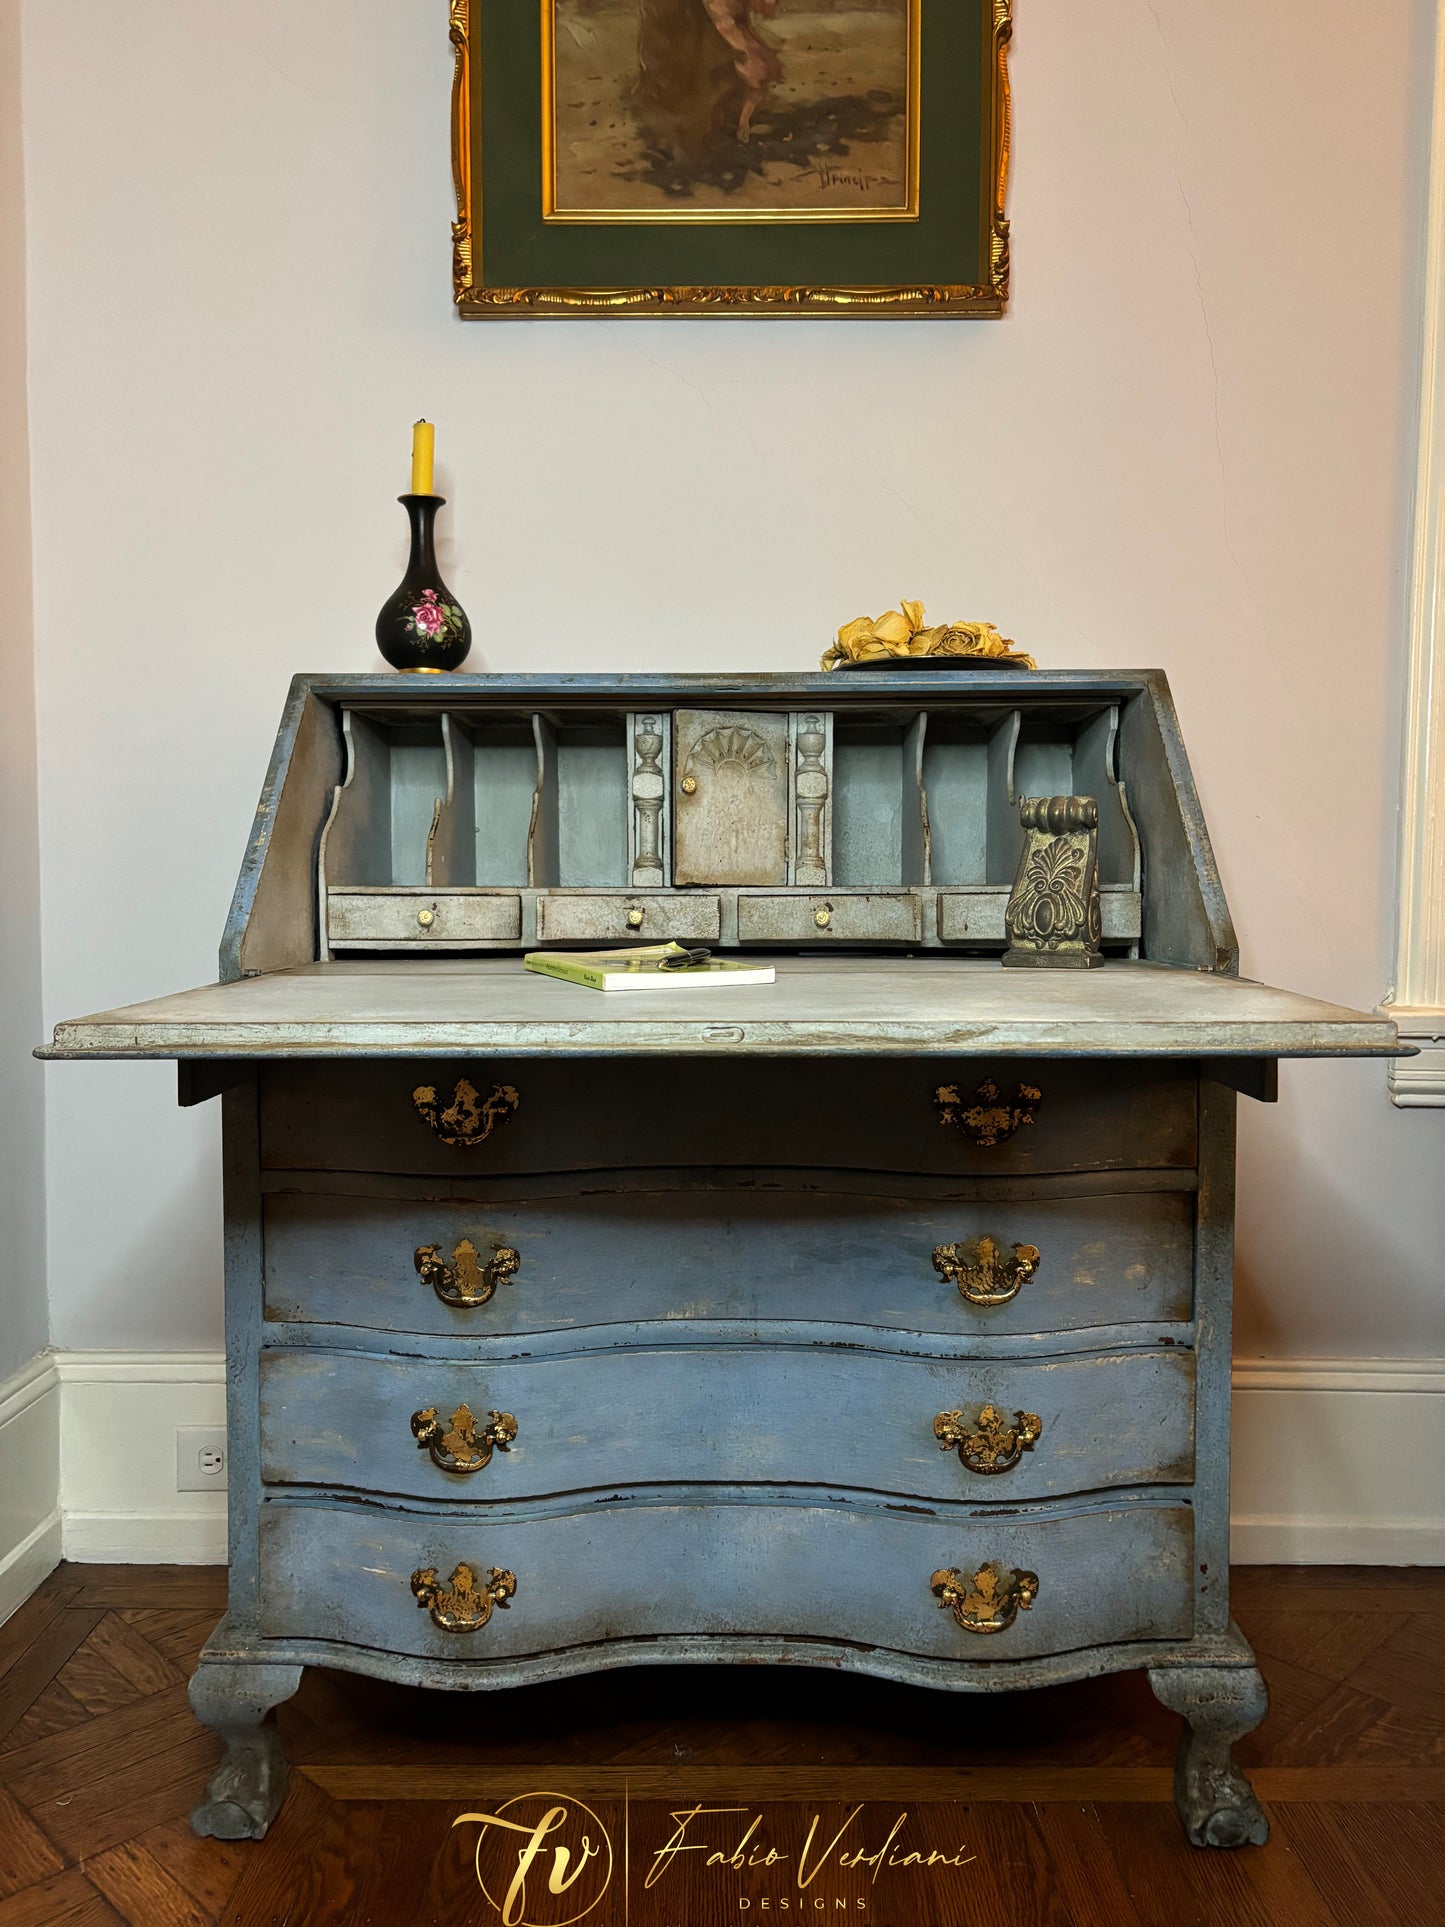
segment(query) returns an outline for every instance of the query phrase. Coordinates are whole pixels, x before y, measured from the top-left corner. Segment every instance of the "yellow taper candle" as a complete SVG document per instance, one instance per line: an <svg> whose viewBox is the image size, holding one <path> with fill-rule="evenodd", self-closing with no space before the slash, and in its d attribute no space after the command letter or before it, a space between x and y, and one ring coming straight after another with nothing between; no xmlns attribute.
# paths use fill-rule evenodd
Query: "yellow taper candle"
<svg viewBox="0 0 1445 1927"><path fill-rule="evenodd" d="M434 425L424 420L419 420L414 424L410 492L415 495L428 495L433 494Z"/></svg>

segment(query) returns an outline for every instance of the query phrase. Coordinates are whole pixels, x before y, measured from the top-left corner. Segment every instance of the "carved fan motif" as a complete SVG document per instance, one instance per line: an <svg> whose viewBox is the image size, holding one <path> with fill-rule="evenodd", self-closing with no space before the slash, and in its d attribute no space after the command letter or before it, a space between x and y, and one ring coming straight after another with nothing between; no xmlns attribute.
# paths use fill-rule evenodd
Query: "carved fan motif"
<svg viewBox="0 0 1445 1927"><path fill-rule="evenodd" d="M689 762L695 761L716 769L728 764L737 764L749 770L772 770L773 756L767 745L757 733L743 726L714 726L696 740L689 753Z"/></svg>

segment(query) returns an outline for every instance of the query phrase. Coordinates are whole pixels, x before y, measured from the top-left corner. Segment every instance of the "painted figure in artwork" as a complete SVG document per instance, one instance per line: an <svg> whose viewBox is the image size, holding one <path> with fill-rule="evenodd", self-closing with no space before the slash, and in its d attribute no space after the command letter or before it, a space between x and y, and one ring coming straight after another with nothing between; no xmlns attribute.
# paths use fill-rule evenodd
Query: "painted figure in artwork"
<svg viewBox="0 0 1445 1927"><path fill-rule="evenodd" d="M747 144L755 114L768 88L782 76L779 54L754 26L754 15L772 16L778 0L640 0L637 98L644 126L659 148L681 161L697 160L730 143Z"/></svg>
<svg viewBox="0 0 1445 1927"><path fill-rule="evenodd" d="M910 94L919 54L912 24L915 0L554 0L553 165L557 212L562 218L611 213L735 211L742 216L910 210Z"/></svg>

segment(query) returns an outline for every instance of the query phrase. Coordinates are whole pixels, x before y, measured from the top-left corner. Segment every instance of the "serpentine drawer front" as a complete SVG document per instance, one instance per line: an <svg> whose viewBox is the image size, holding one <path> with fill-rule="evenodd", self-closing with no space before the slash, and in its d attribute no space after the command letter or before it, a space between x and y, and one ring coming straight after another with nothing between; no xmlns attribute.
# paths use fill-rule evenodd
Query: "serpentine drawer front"
<svg viewBox="0 0 1445 1927"><path fill-rule="evenodd" d="M544 1060L273 1063L262 1071L262 1163L270 1169L364 1171L468 1176L636 1165L793 1165L992 1177L1097 1170L1192 1168L1197 1156L1197 1081L1177 1064L969 1059L863 1061L839 1055L795 1064L721 1057L697 1063L649 1056L610 1062Z"/></svg>
<svg viewBox="0 0 1445 1927"><path fill-rule="evenodd" d="M1140 1191L1094 1197L1042 1197L986 1203L871 1194L820 1179L816 1189L708 1186L697 1173L625 1174L625 1189L556 1179L531 1186L536 1195L487 1200L375 1195L379 1189L420 1190L402 1180L359 1180L353 1191L270 1191L264 1198L265 1307L268 1320L471 1337L670 1320L731 1319L895 1326L902 1330L987 1337L1138 1323L1177 1323L1191 1316L1195 1197L1189 1191Z"/></svg>
<svg viewBox="0 0 1445 1927"><path fill-rule="evenodd" d="M799 1483L948 1499L1018 1501L1142 1483L1186 1483L1193 1477L1192 1353L1173 1351L1063 1358L1026 1364L923 1359L880 1352L842 1353L833 1347L771 1346L764 1342L744 1347L693 1346L543 1357L492 1366L301 1349L266 1350L261 1357L262 1478L267 1483L357 1488L430 1500L510 1501L569 1491L666 1482Z"/></svg>
<svg viewBox="0 0 1445 1927"><path fill-rule="evenodd" d="M838 1497L827 1503L771 1500L763 1494L731 1503L721 1493L684 1501L648 1495L524 1512L488 1507L450 1513L270 1503L261 1508L261 1631L266 1637L304 1636L319 1627L344 1644L459 1662L491 1660L607 1641L691 1635L795 1636L946 1658L1006 1660L1137 1639L1179 1637L1192 1631L1192 1514L1187 1506L1138 1501L1088 1510L1045 1509L1006 1518L968 1517L964 1508L912 1509L905 1515ZM991 1566L977 1592L1001 1594L997 1616L1011 1621L992 1633L981 1600L972 1609L980 1629L963 1626L933 1584L942 1573L971 1580ZM461 1620L486 1619L473 1631L445 1630L413 1588L430 1574ZM1022 1606L1013 1574L1034 1576L1037 1592ZM498 1600L485 1596L492 1572L515 1582Z"/></svg>

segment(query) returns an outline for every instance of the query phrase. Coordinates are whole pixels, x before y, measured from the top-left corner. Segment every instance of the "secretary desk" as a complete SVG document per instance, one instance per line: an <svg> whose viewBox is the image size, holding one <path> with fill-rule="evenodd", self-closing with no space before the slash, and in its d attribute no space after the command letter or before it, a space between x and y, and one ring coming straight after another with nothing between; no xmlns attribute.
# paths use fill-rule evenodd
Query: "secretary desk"
<svg viewBox="0 0 1445 1927"><path fill-rule="evenodd" d="M987 1694L1138 1667L1185 1724L1175 1790L1196 1845L1262 1842L1267 1825L1230 1746L1264 1717L1265 1689L1228 1606L1230 1300L1236 1096L1270 1101L1278 1058L1392 1054L1396 1033L1382 1019L1246 981L1164 677L1156 672L1030 673L1007 668L786 676L299 676L292 686L223 941L219 984L58 1025L48 1057L177 1058L182 1104L223 1100L231 1592L190 1688L195 1713L228 1747L192 1822L200 1834L260 1838L285 1794L286 1768L270 1717L310 1664L466 1692L646 1662L775 1663L861 1671L932 1688ZM1024 796L1096 800L1102 969L1002 969ZM768 954L776 984L604 994L526 972L523 950L642 939Z"/></svg>

